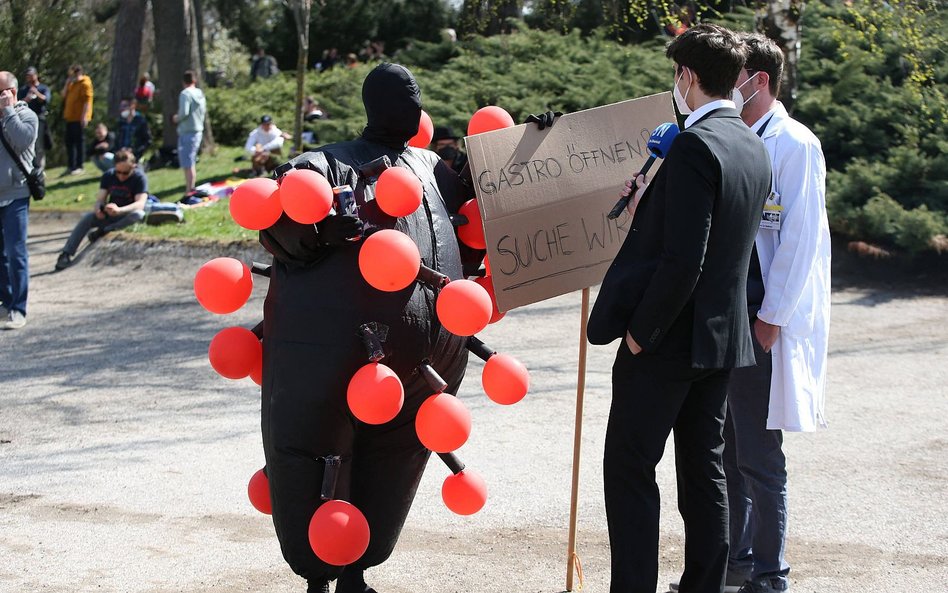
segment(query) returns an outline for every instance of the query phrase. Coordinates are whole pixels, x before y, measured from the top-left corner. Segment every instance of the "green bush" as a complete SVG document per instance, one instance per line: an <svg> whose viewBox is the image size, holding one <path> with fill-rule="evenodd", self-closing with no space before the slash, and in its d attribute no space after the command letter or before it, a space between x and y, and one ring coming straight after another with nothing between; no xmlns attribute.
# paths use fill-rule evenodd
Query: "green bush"
<svg viewBox="0 0 948 593"><path fill-rule="evenodd" d="M852 237L898 247L914 252L928 249L933 235L946 232L944 214L948 209L948 132L946 72L945 36L946 14L932 3L914 0L895 0L886 5L879 0L867 0L852 8L833 2L809 3L805 12L803 50L800 63L801 88L794 115L810 127L821 141L828 166L827 203L832 229Z"/></svg>
<svg viewBox="0 0 948 593"><path fill-rule="evenodd" d="M833 232L913 251L925 250L932 236L946 231L944 214L948 209L948 109L945 102L948 53L936 51L944 41L945 12L933 9L919 27L935 40L921 42L916 35L870 27L894 17L868 9L864 15L836 3L809 3L804 18L799 94L793 113L820 137L827 163L827 204ZM519 123L529 114L549 109L570 112L671 89L671 67L664 55L664 37L633 45L619 44L599 30L583 37L577 29L565 35L518 26L511 35L472 38L458 43L415 42L391 59L411 68L421 85L424 107L437 125L447 125L463 135L472 112L490 103L504 107ZM290 72L277 77L232 88L208 89L208 103L218 142L242 145L262 113L270 113L283 131L292 132L296 82ZM360 92L362 81L374 64L364 64L354 69L336 68L323 74L307 74L307 93L316 97L332 117L316 123L323 144L357 137L366 122ZM753 13L739 9L724 19L732 27L747 29ZM902 6L915 0L894 0L894 6L914 18L919 16ZM874 6L882 0L865 0Z"/></svg>
<svg viewBox="0 0 948 593"><path fill-rule="evenodd" d="M924 204L909 211L891 197L875 188L875 194L860 208L850 211L852 217L848 222L855 234L871 237L888 246L893 246L913 254L932 249L932 237L948 232L948 222L944 214L930 211Z"/></svg>

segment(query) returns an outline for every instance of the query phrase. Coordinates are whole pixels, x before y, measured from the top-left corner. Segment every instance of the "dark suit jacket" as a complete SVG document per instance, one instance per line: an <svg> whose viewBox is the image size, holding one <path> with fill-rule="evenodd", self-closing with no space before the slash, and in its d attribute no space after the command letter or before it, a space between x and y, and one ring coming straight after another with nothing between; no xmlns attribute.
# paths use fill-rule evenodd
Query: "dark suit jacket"
<svg viewBox="0 0 948 593"><path fill-rule="evenodd" d="M590 318L587 333L592 344L605 344L629 332L645 352L668 358L689 359L692 368L730 368L755 365L746 304L746 281L753 243L771 184L770 159L760 139L743 123L735 109L724 108L715 110L679 134L639 204L627 238L606 275Z"/></svg>

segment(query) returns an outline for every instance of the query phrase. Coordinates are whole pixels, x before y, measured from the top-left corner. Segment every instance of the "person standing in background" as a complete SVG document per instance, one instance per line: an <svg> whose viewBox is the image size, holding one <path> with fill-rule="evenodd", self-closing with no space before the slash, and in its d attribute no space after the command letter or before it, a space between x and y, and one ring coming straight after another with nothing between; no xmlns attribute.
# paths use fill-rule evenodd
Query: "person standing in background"
<svg viewBox="0 0 948 593"><path fill-rule="evenodd" d="M744 34L750 55L737 81L744 100L742 120L762 139L772 161L773 187L760 223L748 278L748 310L755 339L756 366L733 370L729 382L724 461L730 511L730 549L728 571L747 578L739 593L770 593L789 590L789 565L784 557L787 531L787 463L782 449L783 431L811 431L827 426L823 410L830 315L830 279L831 247L825 196L825 163L820 142L807 127L790 117L778 97L785 57L777 43L760 34Z"/></svg>
<svg viewBox="0 0 948 593"><path fill-rule="evenodd" d="M36 68L30 67L24 72L25 84L21 85L17 94L17 98L26 102L30 108L38 116L37 140L34 147L35 151L33 162L34 169L45 169L45 152L53 147L47 124L48 107L52 94L48 86L40 82Z"/></svg>
<svg viewBox="0 0 948 593"><path fill-rule="evenodd" d="M184 88L179 95L178 110L172 119L177 125L178 143L177 148L180 167L184 170L186 192L193 191L195 184L197 154L202 141L206 111L206 99L201 89L197 87L197 74L192 70L186 70L182 78Z"/></svg>
<svg viewBox="0 0 948 593"><path fill-rule="evenodd" d="M27 242L30 190L20 168L29 169L34 157L33 148L37 138L38 118L25 102L17 100L17 80L12 73L4 71L0 73L0 133L3 137L3 142L0 146L0 329L13 330L24 327L26 322L29 275Z"/></svg>
<svg viewBox="0 0 948 593"><path fill-rule="evenodd" d="M83 133L92 116L94 91L91 79L85 74L81 65L75 64L69 68L67 80L63 88L64 106L63 117L66 125L65 132L65 141L68 165L64 174L78 175L83 173L83 164L85 151Z"/></svg>

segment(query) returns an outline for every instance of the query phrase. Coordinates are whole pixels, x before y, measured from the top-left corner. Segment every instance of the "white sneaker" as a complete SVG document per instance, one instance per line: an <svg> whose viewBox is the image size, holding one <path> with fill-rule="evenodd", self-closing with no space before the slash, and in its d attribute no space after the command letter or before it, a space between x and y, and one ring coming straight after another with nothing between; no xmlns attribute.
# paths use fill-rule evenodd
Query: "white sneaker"
<svg viewBox="0 0 948 593"><path fill-rule="evenodd" d="M15 310L11 310L7 315L6 321L0 327L5 330L11 330L23 328L27 322L24 314Z"/></svg>

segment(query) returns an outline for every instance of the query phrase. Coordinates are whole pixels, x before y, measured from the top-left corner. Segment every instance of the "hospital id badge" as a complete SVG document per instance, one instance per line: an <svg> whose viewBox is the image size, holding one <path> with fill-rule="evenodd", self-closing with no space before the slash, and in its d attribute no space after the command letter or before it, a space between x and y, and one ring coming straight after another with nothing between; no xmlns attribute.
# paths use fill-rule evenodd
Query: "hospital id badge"
<svg viewBox="0 0 948 593"><path fill-rule="evenodd" d="M780 204L780 199L778 194L771 192L766 201L762 215L761 221L759 227L762 230L772 230L779 231L781 226L782 212L783 208Z"/></svg>

